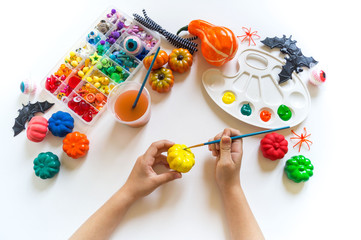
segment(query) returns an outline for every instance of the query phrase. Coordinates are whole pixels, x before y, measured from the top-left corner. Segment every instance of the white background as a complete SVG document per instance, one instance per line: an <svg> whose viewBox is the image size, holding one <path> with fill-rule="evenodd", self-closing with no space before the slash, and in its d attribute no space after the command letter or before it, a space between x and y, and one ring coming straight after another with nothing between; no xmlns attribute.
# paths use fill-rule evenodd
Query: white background
<svg viewBox="0 0 361 240"><path fill-rule="evenodd" d="M355 1L282 1L137 1L12 1L2 5L0 10L1 26L1 113L0 218L0 239L66 239L124 183L137 157L144 152L153 141L164 139L191 145L206 141L227 127L238 128L243 134L263 130L244 123L230 116L213 103L202 86L201 79L202 73L212 66L206 63L200 52L195 54L193 67L189 73L175 75L175 85L170 93L162 95L150 90L152 99L152 118L144 128L133 129L116 123L108 112L104 113L95 125L85 130L91 143L88 155L84 159L73 160L66 157L62 150L62 140L49 134L42 143L34 143L27 140L25 131L13 138L12 127L20 105L34 99L22 94L19 89L20 82L29 76L38 84L103 12L111 5L130 15L146 9L149 16L171 33L195 19L201 19L232 29L236 35L243 35L242 25L258 31L262 38L286 35L292 35L306 56L312 56L323 65L327 75L327 82L319 88L307 84L313 102L308 118L294 129L299 134L306 125L314 143L309 151L303 147L300 153L310 158L315 167L314 176L306 183L296 184L287 179L283 172L284 163L290 157L299 153L289 144L289 152L283 160L272 162L264 158L259 150L260 136L245 139L241 181L249 203L267 239L359 239L360 195L360 159L358 138L360 134L360 26L360 13ZM133 206L113 236L114 239L229 239L228 230L214 177L214 161L207 148L195 148L196 166L181 179L165 185ZM59 174L51 180L42 180L34 175L32 161L40 152L51 151L60 156L62 164ZM220 68L228 73L235 73L238 67L235 60ZM163 39L161 46L169 53L174 48ZM141 81L147 72L142 69L135 76L135 81ZM47 118L59 108L58 104L46 114ZM292 136L290 130L283 130L287 140ZM247 48L247 43L242 43L239 50ZM303 81L307 81L307 74L302 74Z"/></svg>

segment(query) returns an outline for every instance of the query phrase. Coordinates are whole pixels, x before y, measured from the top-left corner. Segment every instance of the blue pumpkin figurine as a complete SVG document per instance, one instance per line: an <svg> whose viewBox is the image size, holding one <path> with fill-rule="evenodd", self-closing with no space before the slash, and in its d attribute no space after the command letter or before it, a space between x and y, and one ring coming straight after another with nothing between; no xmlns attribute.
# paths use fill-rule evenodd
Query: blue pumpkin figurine
<svg viewBox="0 0 361 240"><path fill-rule="evenodd" d="M48 122L48 127L51 132L54 136L63 137L64 137L69 133L71 133L74 127L74 120L72 116L68 113L66 112L58 111L52 115Z"/></svg>

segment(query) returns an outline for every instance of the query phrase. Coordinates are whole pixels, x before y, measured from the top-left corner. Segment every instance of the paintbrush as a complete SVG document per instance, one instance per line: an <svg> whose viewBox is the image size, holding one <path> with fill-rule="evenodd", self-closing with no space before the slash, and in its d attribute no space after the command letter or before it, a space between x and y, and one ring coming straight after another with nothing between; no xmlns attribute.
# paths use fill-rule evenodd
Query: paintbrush
<svg viewBox="0 0 361 240"><path fill-rule="evenodd" d="M235 136L231 137L232 140L235 139L243 138L256 135L272 132L285 129L290 128L290 126L286 126L286 127L277 128L268 130L261 131L247 134ZM221 139L217 139L219 140L216 140L199 144L195 145L186 148L184 149L188 149L202 146L212 144L218 143L222 140Z"/></svg>
<svg viewBox="0 0 361 240"><path fill-rule="evenodd" d="M141 86L138 93L134 103L133 102L132 109L134 109L135 108L137 104L143 89L144 89L144 87L146 83L153 66L158 54L160 50L160 47L158 47L151 63L145 77Z"/></svg>

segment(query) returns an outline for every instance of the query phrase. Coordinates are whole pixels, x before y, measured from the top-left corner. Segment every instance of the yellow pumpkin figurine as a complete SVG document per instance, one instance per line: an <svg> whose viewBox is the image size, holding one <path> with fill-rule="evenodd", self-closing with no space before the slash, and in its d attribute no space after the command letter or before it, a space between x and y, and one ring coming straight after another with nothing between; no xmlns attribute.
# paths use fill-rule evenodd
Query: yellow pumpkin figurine
<svg viewBox="0 0 361 240"><path fill-rule="evenodd" d="M191 170L195 163L194 155L189 148L187 150L187 146L183 144L176 144L169 148L168 151L167 161L171 169L172 169L179 172L185 173Z"/></svg>

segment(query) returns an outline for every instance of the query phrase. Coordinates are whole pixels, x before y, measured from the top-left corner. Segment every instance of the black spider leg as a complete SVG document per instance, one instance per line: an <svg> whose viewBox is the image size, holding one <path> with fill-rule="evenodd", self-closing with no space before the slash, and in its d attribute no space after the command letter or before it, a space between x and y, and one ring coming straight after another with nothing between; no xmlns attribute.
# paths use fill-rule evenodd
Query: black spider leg
<svg viewBox="0 0 361 240"><path fill-rule="evenodd" d="M133 14L134 17L136 21L137 21L146 27L159 33L165 37L170 43L176 47L181 48L185 48L189 50L191 54L199 50L197 48L198 44L191 41L197 38L191 37L193 38L183 38L176 35L167 31L164 29L158 24L148 17L145 10L143 9L142 11L145 18L144 18L137 14Z"/></svg>

